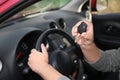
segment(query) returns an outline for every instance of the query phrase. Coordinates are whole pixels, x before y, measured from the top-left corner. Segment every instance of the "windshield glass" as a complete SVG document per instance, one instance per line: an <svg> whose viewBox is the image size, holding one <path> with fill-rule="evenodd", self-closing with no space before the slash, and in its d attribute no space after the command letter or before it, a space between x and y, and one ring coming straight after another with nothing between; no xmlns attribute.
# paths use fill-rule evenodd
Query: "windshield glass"
<svg viewBox="0 0 120 80"><path fill-rule="evenodd" d="M60 8L64 6L68 3L70 3L68 2L72 0L43 0L41 1L40 1L30 6L18 13L14 16L9 19L9 22L11 20L25 16L34 14L38 13L42 13L47 11L50 10L55 10Z"/></svg>

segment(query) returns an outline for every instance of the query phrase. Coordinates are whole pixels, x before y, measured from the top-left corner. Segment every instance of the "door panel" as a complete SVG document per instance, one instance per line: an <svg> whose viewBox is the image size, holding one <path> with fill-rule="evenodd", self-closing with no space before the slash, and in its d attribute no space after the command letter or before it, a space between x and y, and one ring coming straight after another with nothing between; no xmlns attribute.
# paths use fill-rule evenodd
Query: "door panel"
<svg viewBox="0 0 120 80"><path fill-rule="evenodd" d="M120 14L109 14L101 15L93 14L93 23L94 27L95 41L98 46L99 47L105 50L108 49L116 48L120 46Z"/></svg>
<svg viewBox="0 0 120 80"><path fill-rule="evenodd" d="M94 30L95 38L95 42L98 47L103 50L112 49L120 47L120 14L109 14L101 15L93 14L93 20ZM101 76L101 80L119 80L119 73L117 72L100 72L102 73L98 76Z"/></svg>

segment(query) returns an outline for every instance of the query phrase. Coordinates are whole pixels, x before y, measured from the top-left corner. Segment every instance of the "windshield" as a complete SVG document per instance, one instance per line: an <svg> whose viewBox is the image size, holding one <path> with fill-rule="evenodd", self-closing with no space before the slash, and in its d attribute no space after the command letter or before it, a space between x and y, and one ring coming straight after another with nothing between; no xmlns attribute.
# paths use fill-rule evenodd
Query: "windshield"
<svg viewBox="0 0 120 80"><path fill-rule="evenodd" d="M15 15L8 20L10 21L11 20L25 16L34 14L39 13L41 13L45 12L49 10L55 10L60 8L64 6L68 3L70 3L68 2L72 0L43 0L41 1L40 1L28 7Z"/></svg>

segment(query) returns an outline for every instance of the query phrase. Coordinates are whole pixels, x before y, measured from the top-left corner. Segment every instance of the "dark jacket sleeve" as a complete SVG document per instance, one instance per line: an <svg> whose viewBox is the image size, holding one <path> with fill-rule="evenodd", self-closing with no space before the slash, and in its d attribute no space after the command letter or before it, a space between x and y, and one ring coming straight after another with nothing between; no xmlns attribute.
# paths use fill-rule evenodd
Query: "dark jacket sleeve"
<svg viewBox="0 0 120 80"><path fill-rule="evenodd" d="M116 49L115 49L104 51L100 50L100 56L99 60L94 63L89 63L91 66L100 71L106 72L111 71L116 72L120 72L120 48Z"/></svg>

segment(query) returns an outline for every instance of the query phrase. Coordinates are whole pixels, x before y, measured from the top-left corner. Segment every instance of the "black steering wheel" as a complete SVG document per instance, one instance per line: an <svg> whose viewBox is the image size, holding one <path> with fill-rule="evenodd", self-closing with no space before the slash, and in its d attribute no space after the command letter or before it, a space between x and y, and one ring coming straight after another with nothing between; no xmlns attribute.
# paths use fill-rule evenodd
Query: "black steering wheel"
<svg viewBox="0 0 120 80"><path fill-rule="evenodd" d="M39 51L41 51L40 46L41 43L45 43L47 38L48 38L48 36L56 34L60 36L62 36L62 42L64 38L65 39L70 43L70 46L66 47L61 47L61 45L56 47L54 46L53 48L55 49L53 49L49 52L48 50L49 56L49 64L51 65L57 70L64 75L70 78L70 79L81 80L82 80L83 76L83 70L82 61L81 63L82 56L80 48L78 46L74 41L68 34L61 30L57 29L52 29L48 30L42 33L38 39L36 45L36 49ZM54 45L53 43L52 46ZM51 40L50 42L52 42ZM48 42L49 44L49 41Z"/></svg>

